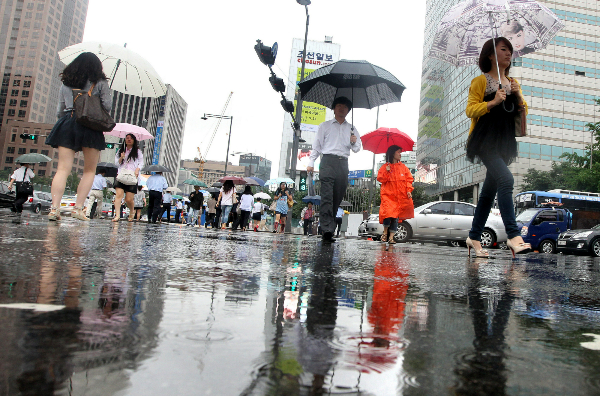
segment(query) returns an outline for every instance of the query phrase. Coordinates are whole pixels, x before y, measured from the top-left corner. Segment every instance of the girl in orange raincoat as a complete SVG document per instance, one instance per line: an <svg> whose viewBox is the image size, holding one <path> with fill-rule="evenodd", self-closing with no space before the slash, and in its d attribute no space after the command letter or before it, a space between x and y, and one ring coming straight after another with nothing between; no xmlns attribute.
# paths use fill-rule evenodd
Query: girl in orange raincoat
<svg viewBox="0 0 600 396"><path fill-rule="evenodd" d="M407 219L414 217L414 208L412 198L413 184L413 178L409 169L400 161L402 150L398 145L392 145L386 152L386 163L379 169L377 179L381 184L381 203L379 213L379 222L385 227L381 239L382 242L395 243L394 236L397 230L398 222ZM388 239L388 229L390 234Z"/></svg>

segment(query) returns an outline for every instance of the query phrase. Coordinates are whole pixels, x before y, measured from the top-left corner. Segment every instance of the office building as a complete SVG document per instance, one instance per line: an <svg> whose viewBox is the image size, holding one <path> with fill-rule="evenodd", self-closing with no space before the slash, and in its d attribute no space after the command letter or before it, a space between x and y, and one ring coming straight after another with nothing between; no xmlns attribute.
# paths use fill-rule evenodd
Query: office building
<svg viewBox="0 0 600 396"><path fill-rule="evenodd" d="M204 163L202 175L199 171L201 165L192 160L181 160L181 168L192 172L192 175L205 183L209 186L216 182L225 175L225 161L213 161L209 160ZM230 162L227 163L227 175L231 176L244 177L250 176L250 171L248 166L238 166L234 165Z"/></svg>
<svg viewBox="0 0 600 396"><path fill-rule="evenodd" d="M155 137L154 140L147 140L144 149L144 165L156 164L164 166L172 171L164 174L170 187L178 185L181 152L187 111L187 104L184 100L171 85L167 84L167 94L151 101L151 106L147 129Z"/></svg>
<svg viewBox="0 0 600 396"><path fill-rule="evenodd" d="M529 108L527 137L518 139L519 157L509 168L515 177L515 193L520 192L519 188L528 169L549 170L553 161L559 161L562 153L584 153L585 146L591 142L591 133L585 128L586 123L597 121L594 99L600 86L600 70L597 59L600 52L600 27L596 21L600 15L596 2L581 2L573 0L561 0L551 1L539 0L565 21L566 27L560 31L546 48L513 60L509 74L520 82ZM485 178L486 169L483 165L470 163L466 158L464 149L471 121L465 114L469 86L472 79L481 74L477 66L455 67L427 56L441 18L458 0L427 0L418 141L417 160L417 181L427 183L427 193L445 198L476 202L481 184Z"/></svg>
<svg viewBox="0 0 600 396"><path fill-rule="evenodd" d="M250 176L258 177L264 181L270 180L272 161L260 156L252 154L246 154L244 155L240 155L239 160L239 165L241 166L248 167Z"/></svg>
<svg viewBox="0 0 600 396"><path fill-rule="evenodd" d="M297 171L305 170L308 165L308 158L316 132L320 123L333 118L333 111L315 103L303 102L303 111L301 128L302 132L302 138L306 142L301 142L298 152ZM331 37L326 36L325 41L321 42L311 40L307 41L307 49L305 69L305 76L319 68L338 61L340 57L340 45L332 43ZM296 103L297 84L301 79L302 58L304 45L304 39L293 39L289 70L290 79L287 83L286 99ZM292 125L292 118L289 113L285 113L281 144L280 159L278 170L278 177L289 177L293 137L294 131ZM318 171L318 163L315 167Z"/></svg>
<svg viewBox="0 0 600 396"><path fill-rule="evenodd" d="M8 0L0 2L0 13L3 17L0 32L0 69L3 74L2 84L0 92L0 127L10 120L15 120L53 124L56 120L56 112L58 101L58 93L61 82L59 76L65 65L59 61L57 53L64 48L82 41L88 6L88 0L49 0L45 1L23 0Z"/></svg>
<svg viewBox="0 0 600 396"><path fill-rule="evenodd" d="M50 124L12 120L8 120L0 130L0 147L2 147L0 154L0 169L7 171L13 171L21 165L16 163L16 159L21 155L31 153L38 153L48 156L54 160L37 164L33 168L35 175L41 177L53 177L56 172L58 164L58 149L55 149L45 143L46 136L51 132L54 124ZM83 174L83 170L84 160L82 151L75 154L72 170L80 176ZM20 134L33 135L34 139L21 139Z"/></svg>

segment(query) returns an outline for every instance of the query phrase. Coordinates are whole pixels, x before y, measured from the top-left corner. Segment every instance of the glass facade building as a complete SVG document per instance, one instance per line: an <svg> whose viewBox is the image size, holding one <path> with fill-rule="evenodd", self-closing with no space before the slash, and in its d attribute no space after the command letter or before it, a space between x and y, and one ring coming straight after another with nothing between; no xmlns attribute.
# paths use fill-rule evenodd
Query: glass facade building
<svg viewBox="0 0 600 396"><path fill-rule="evenodd" d="M600 82L600 15L597 2L569 0L546 1L539 0L565 21L566 25L545 49L514 59L510 72L520 83L529 108L527 137L519 139L519 157L510 167L515 179L515 193L519 192L528 169L549 170L553 161L560 161L560 155L565 152L583 154L591 139L591 132L587 131L586 124L597 121L595 103ZM486 170L483 165L470 163L465 156L465 147L471 120L464 115L471 80L481 74L478 66L456 67L428 57L429 51L439 23L444 14L460 0L427 0L417 152L417 181L425 184L429 194L451 199L476 202L479 189L485 177Z"/></svg>

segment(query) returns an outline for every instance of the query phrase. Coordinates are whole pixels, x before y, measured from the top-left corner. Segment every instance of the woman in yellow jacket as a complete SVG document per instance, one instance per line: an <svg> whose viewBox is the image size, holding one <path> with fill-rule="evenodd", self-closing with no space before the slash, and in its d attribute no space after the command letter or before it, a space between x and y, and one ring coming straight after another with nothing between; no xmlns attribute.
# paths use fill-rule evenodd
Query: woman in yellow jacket
<svg viewBox="0 0 600 396"><path fill-rule="evenodd" d="M412 199L413 184L413 178L409 169L400 161L402 150L400 146L394 145L387 149L386 154L386 162L378 171L377 179L381 184L381 202L379 212L379 222L385 227L381 239L382 242L395 243L394 236L397 230L398 222L410 218L414 218L414 207ZM390 234L388 239L388 229Z"/></svg>
<svg viewBox="0 0 600 396"><path fill-rule="evenodd" d="M519 108L528 111L518 81L509 77L509 72L513 50L511 43L504 37L496 38L496 56L494 52L494 45L491 39L484 44L479 59L479 66L483 74L472 80L465 114L472 120L466 148L468 160L475 161L480 160L487 168L486 177L482 187L469 236L466 241L469 255L472 248L475 250L477 257L487 257L489 253L481 248L480 238L497 193L498 204L508 237L507 245L514 254L531 252L531 246L524 243L516 223L512 199L514 179L507 166L517 157L517 143L515 137L515 117ZM499 76L501 76L501 86L499 86Z"/></svg>

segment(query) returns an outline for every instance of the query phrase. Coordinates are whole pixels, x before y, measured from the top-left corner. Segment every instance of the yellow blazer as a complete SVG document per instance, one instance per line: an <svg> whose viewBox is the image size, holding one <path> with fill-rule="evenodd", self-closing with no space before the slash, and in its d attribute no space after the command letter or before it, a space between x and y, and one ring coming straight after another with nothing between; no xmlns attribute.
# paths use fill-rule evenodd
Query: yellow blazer
<svg viewBox="0 0 600 396"><path fill-rule="evenodd" d="M482 74L472 80L469 92L466 113L467 117L471 118L472 120L469 132L470 135L480 117L488 113L487 102L482 101L485 95L487 81L485 75ZM528 105L524 99L523 104L525 108L525 114L528 114ZM522 96L522 91L520 88L520 92Z"/></svg>

